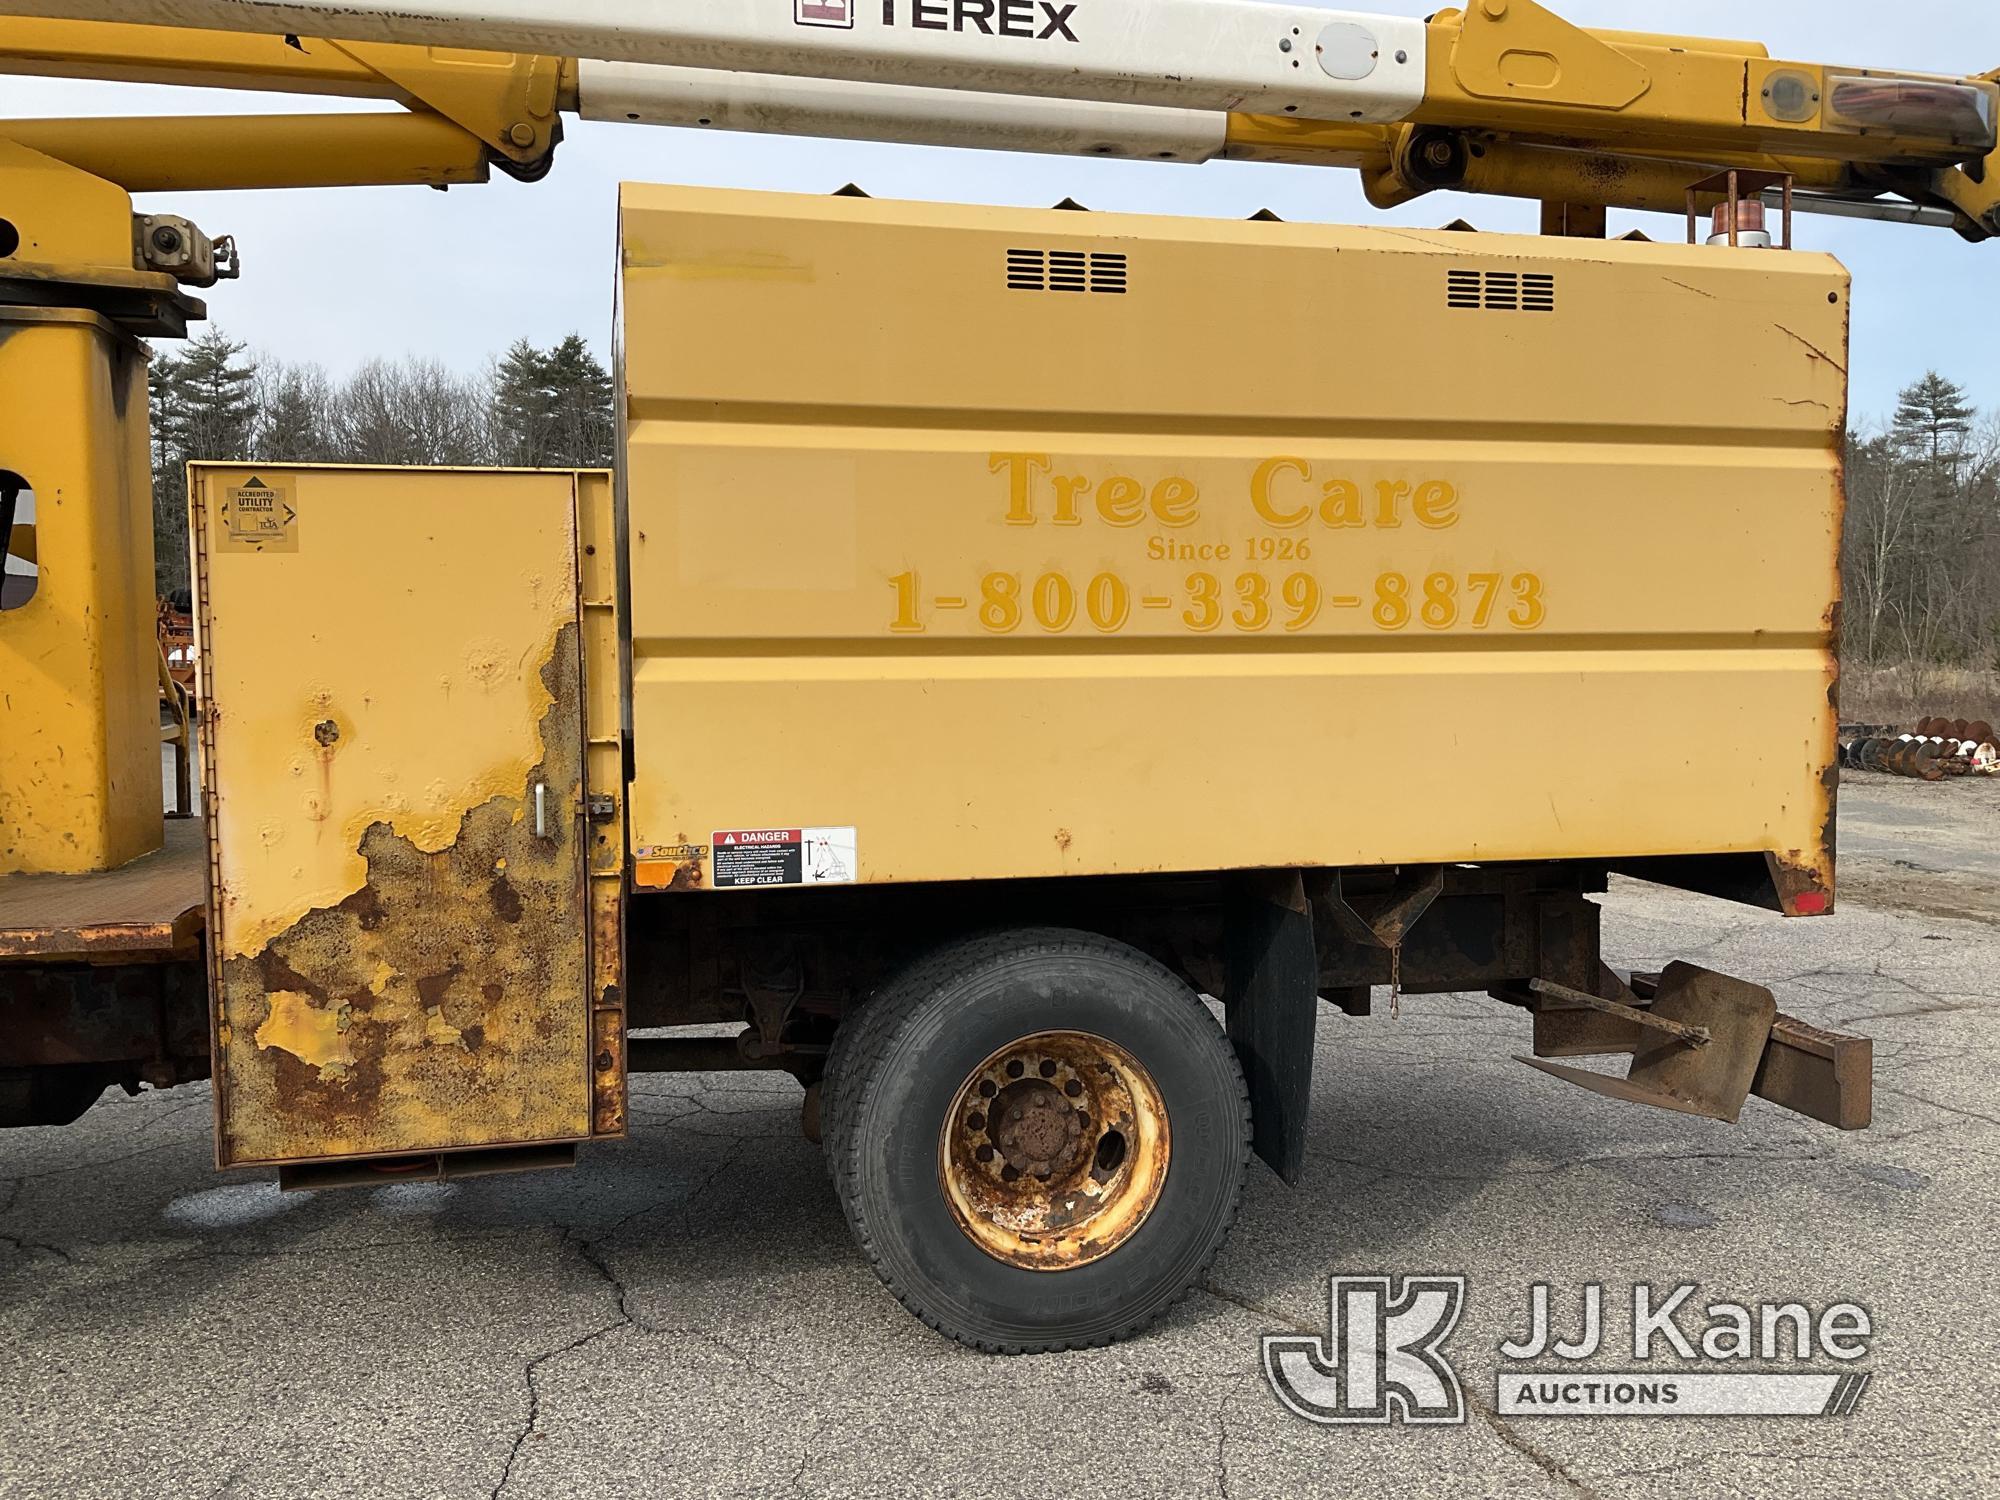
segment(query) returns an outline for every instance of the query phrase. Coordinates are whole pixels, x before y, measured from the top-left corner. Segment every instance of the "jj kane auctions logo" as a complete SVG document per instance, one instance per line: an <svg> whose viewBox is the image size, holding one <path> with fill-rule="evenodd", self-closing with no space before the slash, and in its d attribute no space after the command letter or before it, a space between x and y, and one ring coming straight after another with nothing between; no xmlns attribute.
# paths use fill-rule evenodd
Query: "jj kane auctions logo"
<svg viewBox="0 0 2000 1500"><path fill-rule="evenodd" d="M1632 1287L1628 1355L1635 1366L1665 1355L1706 1366L1692 1370L1652 1368L1605 1370L1578 1368L1606 1350L1604 1288L1594 1282L1583 1287L1574 1337L1564 1337L1553 1325L1548 1284L1531 1288L1524 1335L1501 1344L1494 1411L1503 1416L1848 1416L1855 1410L1872 1375L1849 1370L1742 1370L1742 1362L1802 1365L1823 1358L1846 1366L1867 1356L1874 1329L1868 1309L1852 1302L1838 1302L1817 1313L1801 1302L1707 1304L1696 1323L1695 1284L1683 1284L1662 1295L1646 1284ZM1267 1335L1262 1343L1264 1371L1281 1403L1306 1420L1325 1425L1373 1424L1463 1425L1468 1405L1459 1375L1443 1351L1465 1309L1467 1278L1452 1276L1358 1277L1331 1277L1328 1335Z"/></svg>

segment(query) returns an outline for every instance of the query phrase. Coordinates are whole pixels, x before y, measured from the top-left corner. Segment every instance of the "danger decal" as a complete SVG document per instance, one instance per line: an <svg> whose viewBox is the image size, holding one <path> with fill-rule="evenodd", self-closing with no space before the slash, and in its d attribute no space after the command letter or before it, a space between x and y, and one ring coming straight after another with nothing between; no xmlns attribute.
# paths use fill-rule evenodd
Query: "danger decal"
<svg viewBox="0 0 2000 1500"><path fill-rule="evenodd" d="M712 837L712 886L717 889L734 889L856 883L858 866L858 838L852 827L803 828L717 831Z"/></svg>

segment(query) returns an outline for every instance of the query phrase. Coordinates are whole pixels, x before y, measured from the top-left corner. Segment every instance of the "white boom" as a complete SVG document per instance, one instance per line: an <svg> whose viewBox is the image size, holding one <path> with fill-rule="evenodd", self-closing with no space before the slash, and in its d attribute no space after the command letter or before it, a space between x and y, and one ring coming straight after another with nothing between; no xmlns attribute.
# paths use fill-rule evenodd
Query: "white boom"
<svg viewBox="0 0 2000 1500"><path fill-rule="evenodd" d="M272 33L280 30L342 41L401 42L453 48L539 53L710 70L851 80L868 84L1046 97L1208 112L1245 112L1388 124L1406 119L1423 103L1427 27L1420 21L1250 0L7 0L14 14Z"/></svg>
<svg viewBox="0 0 2000 1500"><path fill-rule="evenodd" d="M587 61L579 69L578 112L586 120L935 146L1194 163L1213 160L1225 152L1228 116L1222 113L755 74Z"/></svg>
<svg viewBox="0 0 2000 1500"><path fill-rule="evenodd" d="M585 61L580 69L578 114L586 120L775 135L1197 164L1229 157L1227 114L767 75ZM1951 229L1959 223L1951 210L1883 200L1853 200L1795 190L1790 201L1797 212ZM1362 166L1362 160L1322 148L1315 157L1320 165ZM1785 201L1774 189L1764 196L1773 208Z"/></svg>

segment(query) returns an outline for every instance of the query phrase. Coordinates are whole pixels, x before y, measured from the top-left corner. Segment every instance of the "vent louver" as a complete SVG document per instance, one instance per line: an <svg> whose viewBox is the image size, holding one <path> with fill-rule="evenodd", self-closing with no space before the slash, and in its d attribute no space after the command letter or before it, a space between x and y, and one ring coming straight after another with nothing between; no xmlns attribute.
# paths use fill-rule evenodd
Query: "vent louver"
<svg viewBox="0 0 2000 1500"><path fill-rule="evenodd" d="M1466 270L1450 270L1447 276L1447 306L1456 309L1498 311L1552 312L1556 310L1556 279L1553 274Z"/></svg>
<svg viewBox="0 0 2000 1500"><path fill-rule="evenodd" d="M1125 295L1129 288L1129 261L1125 254L1058 250L1009 249L1006 262L1007 286L1015 290Z"/></svg>

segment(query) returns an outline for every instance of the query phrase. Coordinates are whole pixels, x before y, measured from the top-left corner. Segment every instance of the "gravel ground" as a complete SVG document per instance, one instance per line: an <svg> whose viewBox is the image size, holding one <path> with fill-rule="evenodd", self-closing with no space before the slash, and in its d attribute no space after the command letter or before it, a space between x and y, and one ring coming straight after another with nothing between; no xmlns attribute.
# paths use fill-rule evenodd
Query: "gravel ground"
<svg viewBox="0 0 2000 1500"><path fill-rule="evenodd" d="M1881 773L1845 772L1841 798L1841 897L1847 903L2000 922L2000 776L1929 783Z"/></svg>
<svg viewBox="0 0 2000 1500"><path fill-rule="evenodd" d="M1021 1361L980 1358L935 1337L899 1310L852 1248L787 1078L649 1078L635 1084L635 1136L564 1174L300 1195L212 1172L205 1089L105 1101L75 1128L0 1134L0 1495L157 1496L1050 1495L1970 1496L1997 1492L2000 1311L1993 1298L2000 1112L1991 1088L2000 931L1977 917L1999 888L2000 787L1867 780L1848 789L1843 833L1854 851L1841 916L1803 924L1625 883L1608 897L1605 928L1614 963L1645 968L1683 957L1774 985L1791 1013L1877 1039L1876 1127L1844 1136L1752 1100L1738 1128L1610 1103L1520 1067L1526 1020L1475 996L1405 1000L1401 1020L1324 1017L1309 1167L1294 1191L1257 1168L1237 1231L1205 1284L1148 1336L1116 1349ZM1849 1419L1584 1420L1495 1416L1498 1343L1521 1330L1529 1285L1550 1281L1563 1311L1585 1281L1604 1282L1614 1349L1634 1282L1702 1284L1698 1299L1861 1301L1874 1315L1873 1386ZM1471 1300L1449 1347L1474 1407L1461 1428L1312 1427L1281 1408L1259 1372L1261 1333L1325 1330L1331 1274L1465 1273Z"/></svg>

